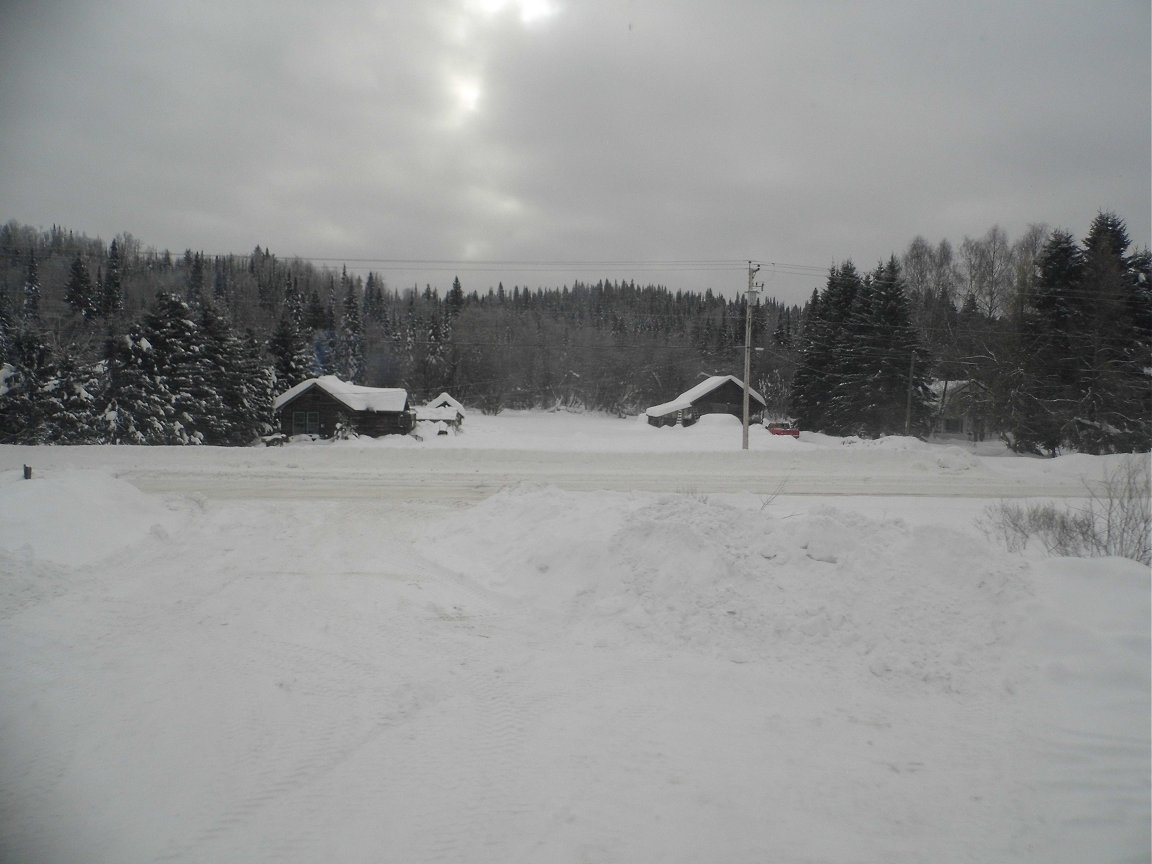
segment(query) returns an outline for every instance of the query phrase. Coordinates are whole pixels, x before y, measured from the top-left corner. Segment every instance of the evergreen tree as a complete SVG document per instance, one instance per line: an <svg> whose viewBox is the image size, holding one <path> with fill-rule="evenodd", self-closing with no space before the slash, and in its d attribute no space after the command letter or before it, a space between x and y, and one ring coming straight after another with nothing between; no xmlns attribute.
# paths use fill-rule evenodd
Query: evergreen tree
<svg viewBox="0 0 1152 864"><path fill-rule="evenodd" d="M41 443L43 439L43 388L52 375L51 354L39 330L24 322L15 327L8 338L8 349L0 364L0 443Z"/></svg>
<svg viewBox="0 0 1152 864"><path fill-rule="evenodd" d="M1084 262L1082 252L1071 234L1061 231L1053 231L1037 259L1038 272L1033 291L1033 311L1023 320L1019 368L1006 391L1005 415L1011 444L1018 451L1055 454L1071 434L1082 370L1075 343L1084 325L1086 299L1082 292Z"/></svg>
<svg viewBox="0 0 1152 864"><path fill-rule="evenodd" d="M1147 293L1140 288L1139 273L1128 254L1130 242L1124 221L1111 212L1098 213L1083 244L1083 329L1075 335L1078 343L1074 345L1082 372L1072 444L1080 452L1103 453L1148 450L1152 443L1152 401L1147 370L1152 364L1152 341L1147 327L1150 315Z"/></svg>
<svg viewBox="0 0 1152 864"><path fill-rule="evenodd" d="M452 286L446 298L446 306L447 314L451 316L458 315L464 306L465 298L458 275L453 281Z"/></svg>
<svg viewBox="0 0 1152 864"><path fill-rule="evenodd" d="M38 274L38 267L34 252L29 251L25 282L23 286L21 318L25 326L39 329L41 322L41 287Z"/></svg>
<svg viewBox="0 0 1152 864"><path fill-rule="evenodd" d="M298 288L297 281L290 275L286 275L283 291L283 310L289 314L295 326L299 329L304 328L306 317L304 301Z"/></svg>
<svg viewBox="0 0 1152 864"><path fill-rule="evenodd" d="M790 412L804 428L838 434L882 435L903 433L908 419L912 429L920 429L928 412L927 353L921 346L911 322L908 301L898 262L894 256L863 280L850 261L831 270L823 292L808 304L799 343L800 356L789 395ZM909 418L909 392L912 412Z"/></svg>
<svg viewBox="0 0 1152 864"><path fill-rule="evenodd" d="M197 360L200 368L211 383L211 390L206 393L209 423L204 428L204 443L225 446L238 446L250 443L259 435L267 434L271 411L272 391L274 384L270 366L260 359L259 343L251 336L246 342L236 335L227 318L213 306L206 304L201 310L199 321L203 350Z"/></svg>
<svg viewBox="0 0 1152 864"><path fill-rule="evenodd" d="M385 313L383 293L375 274L370 272L366 281L363 313L366 322L380 323L385 318Z"/></svg>
<svg viewBox="0 0 1152 864"><path fill-rule="evenodd" d="M202 253L198 252L192 256L189 270L187 286L187 302L191 308L198 308L203 304L204 274L204 263Z"/></svg>
<svg viewBox="0 0 1152 864"><path fill-rule="evenodd" d="M141 325L133 322L124 336L111 336L106 344L107 381L96 423L99 440L103 443L144 445L169 443L169 431L174 413L172 395L156 371L152 345L144 335Z"/></svg>
<svg viewBox="0 0 1152 864"><path fill-rule="evenodd" d="M846 329L851 341L841 345L843 374L839 391L830 409L830 416L839 418L842 431L856 430L871 436L922 431L929 413L928 358L912 324L907 296L898 262L893 255L886 264L880 266L857 294L852 317ZM837 409L841 400L851 408L847 411Z"/></svg>
<svg viewBox="0 0 1152 864"><path fill-rule="evenodd" d="M229 290L227 277L224 268L223 260L218 255L214 260L213 285L213 302L221 306L225 304L229 297Z"/></svg>
<svg viewBox="0 0 1152 864"><path fill-rule="evenodd" d="M72 263L65 292L65 300L75 313L87 321L93 320L99 312L99 302L91 276L81 253L77 252Z"/></svg>
<svg viewBox="0 0 1152 864"><path fill-rule="evenodd" d="M274 411L274 400L277 393L277 385L275 369L265 356L262 344L252 331L248 331L240 346L241 390L240 399L244 409L242 424L236 431L236 445L250 443L260 436L267 435L273 431Z"/></svg>
<svg viewBox="0 0 1152 864"><path fill-rule="evenodd" d="M44 443L71 444L99 443L95 433L94 398L99 391L98 372L92 367L82 365L72 353L68 352L63 355L56 364L52 377L43 388L42 398L41 439Z"/></svg>
<svg viewBox="0 0 1152 864"><path fill-rule="evenodd" d="M142 321L143 335L151 346L152 369L158 392L166 393L170 400L162 442L168 444L203 444L205 431L214 420L219 407L219 400L203 362L204 352L203 335L186 302L172 294L160 293L151 311L145 314Z"/></svg>
<svg viewBox="0 0 1152 864"><path fill-rule="evenodd" d="M326 311L316 288L311 288L303 315L303 329L311 333L325 328L326 320Z"/></svg>
<svg viewBox="0 0 1152 864"><path fill-rule="evenodd" d="M1021 323L1018 359L1004 398L1009 442L1019 451L1055 454L1065 448L1093 454L1145 450L1152 446L1152 392L1147 371L1152 360L1152 299L1141 276L1140 256L1128 256L1129 239L1122 219L1104 211L1096 217L1081 247L1067 231L1053 231L1037 257L1037 275L1029 293L1030 304Z"/></svg>
<svg viewBox="0 0 1152 864"><path fill-rule="evenodd" d="M33 253L28 254L19 320L14 320L8 311L6 297L0 312L0 347L4 348L0 360L0 443L38 443L43 440L43 389L52 375L52 357L42 331L40 316L40 287L37 264Z"/></svg>
<svg viewBox="0 0 1152 864"><path fill-rule="evenodd" d="M101 287L100 315L105 318L111 318L120 314L124 307L124 299L122 281L122 269L121 254L115 238L110 245L107 260L107 268L103 276Z"/></svg>
<svg viewBox="0 0 1152 864"><path fill-rule="evenodd" d="M834 421L829 412L833 399L844 382L844 365L850 354L847 349L851 339L846 329L857 296L864 284L851 261L846 261L842 266L831 268L824 290L810 307L805 320L800 345L800 355L789 398L790 411L802 428L820 431L831 431L830 423Z"/></svg>
<svg viewBox="0 0 1152 864"><path fill-rule="evenodd" d="M309 338L300 328L290 307L286 304L268 345L268 351L272 358L275 378L275 387L278 392L284 392L314 375L313 354Z"/></svg>
<svg viewBox="0 0 1152 864"><path fill-rule="evenodd" d="M15 327L15 323L10 309L8 295L5 290L0 290L0 362L6 362L12 349Z"/></svg>
<svg viewBox="0 0 1152 864"><path fill-rule="evenodd" d="M355 282L345 277L345 283L340 326L336 344L336 374L342 379L349 382L362 383L364 374L364 336Z"/></svg>

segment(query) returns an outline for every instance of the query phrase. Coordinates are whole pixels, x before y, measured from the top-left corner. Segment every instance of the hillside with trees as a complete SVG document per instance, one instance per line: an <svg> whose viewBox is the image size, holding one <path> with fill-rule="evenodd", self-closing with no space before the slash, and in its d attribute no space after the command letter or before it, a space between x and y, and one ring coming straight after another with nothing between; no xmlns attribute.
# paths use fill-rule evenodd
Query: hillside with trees
<svg viewBox="0 0 1152 864"><path fill-rule="evenodd" d="M443 295L433 286L396 288L375 272L355 276L257 248L247 255L157 252L126 233L106 243L56 226L44 231L10 221L0 230L0 442L246 445L269 431L274 395L313 375L330 374L367 386L405 387L417 403L445 390L480 410L568 407L631 414L672 397L709 375L742 372L744 301L614 278L549 288L463 285L458 277ZM1101 212L1084 241L1036 225L1013 243L998 226L954 249L946 239L934 245L921 238L865 273L848 260L830 269L825 286L802 308L768 299L753 306L753 385L765 395L772 415L797 417L803 428L838 434L924 434L932 417L931 379L972 381L980 410L1015 448L1029 452L1142 450L1149 448L1152 305L1149 252L1131 250L1123 219Z"/></svg>

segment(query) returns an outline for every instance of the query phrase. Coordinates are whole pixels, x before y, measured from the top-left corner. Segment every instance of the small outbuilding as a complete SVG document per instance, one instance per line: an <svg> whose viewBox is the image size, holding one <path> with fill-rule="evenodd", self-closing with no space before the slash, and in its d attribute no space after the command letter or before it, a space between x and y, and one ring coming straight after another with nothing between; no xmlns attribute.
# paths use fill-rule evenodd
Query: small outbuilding
<svg viewBox="0 0 1152 864"><path fill-rule="evenodd" d="M403 388L373 388L349 383L330 375L303 381L276 398L274 406L281 432L288 436L308 434L324 438L333 437L341 426L353 428L358 434L375 437L387 434L406 434L413 429L414 416L409 406L408 394Z"/></svg>
<svg viewBox="0 0 1152 864"><path fill-rule="evenodd" d="M671 401L648 408L645 413L649 424L655 426L693 425L700 416L707 414L728 414L743 418L744 383L733 375L711 376ZM766 400L753 389L749 389L749 408L750 418L762 415L766 408Z"/></svg>
<svg viewBox="0 0 1152 864"><path fill-rule="evenodd" d="M425 405L414 408L416 422L437 423L437 434L446 434L447 428L457 431L461 429L465 415L465 408L456 400L446 392L440 394ZM440 424L444 424L444 431L441 431Z"/></svg>
<svg viewBox="0 0 1152 864"><path fill-rule="evenodd" d="M986 395L970 380L936 380L930 385L935 404L931 422L930 437L938 439L964 440L978 442L995 434L995 427L986 410Z"/></svg>

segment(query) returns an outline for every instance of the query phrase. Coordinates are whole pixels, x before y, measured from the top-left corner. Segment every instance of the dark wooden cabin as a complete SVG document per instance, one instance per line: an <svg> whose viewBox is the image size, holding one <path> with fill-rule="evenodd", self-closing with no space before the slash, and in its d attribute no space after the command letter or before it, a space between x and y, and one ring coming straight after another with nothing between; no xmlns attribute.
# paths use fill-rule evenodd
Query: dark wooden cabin
<svg viewBox="0 0 1152 864"><path fill-rule="evenodd" d="M288 436L308 434L324 438L333 437L339 424L349 424L358 434L374 437L389 434L407 434L413 428L414 416L409 404L407 392L399 388L371 388L347 383L333 375L305 380L276 398L274 405L281 432Z"/></svg>
<svg viewBox="0 0 1152 864"><path fill-rule="evenodd" d="M656 426L691 425L705 414L730 414L742 419L744 383L733 375L721 376L712 376L669 402L648 408L645 412L650 425ZM750 418L762 415L766 408L766 401L756 390L749 389L749 408Z"/></svg>

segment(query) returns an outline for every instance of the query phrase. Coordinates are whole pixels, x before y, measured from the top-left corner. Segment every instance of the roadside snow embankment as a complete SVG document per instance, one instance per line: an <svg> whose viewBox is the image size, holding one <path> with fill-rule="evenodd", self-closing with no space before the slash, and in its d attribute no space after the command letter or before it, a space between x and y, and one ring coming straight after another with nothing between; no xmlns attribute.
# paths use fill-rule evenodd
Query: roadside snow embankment
<svg viewBox="0 0 1152 864"><path fill-rule="evenodd" d="M0 555L66 566L80 566L98 561L139 542L150 535L162 537L181 521L180 515L167 507L161 499L144 493L129 483L98 471L65 471L49 476L27 480L13 480L0 486Z"/></svg>
<svg viewBox="0 0 1152 864"><path fill-rule="evenodd" d="M683 649L733 661L774 660L850 671L850 667L895 686L959 692L1013 686L999 670L1018 627L1030 586L1023 561L975 547L972 537L944 528L914 528L899 520L881 521L828 506L792 519L711 502L697 495L584 495L551 488L525 487L501 493L460 516L450 540L438 539L441 561L490 588L557 612L575 626L594 626L600 641L630 639L618 627L670 650Z"/></svg>

